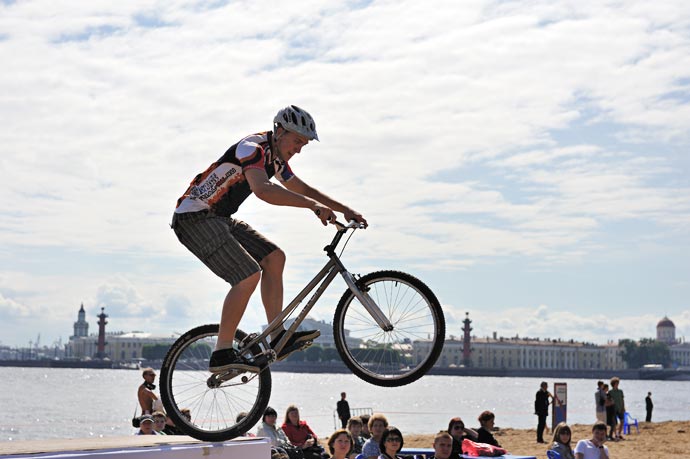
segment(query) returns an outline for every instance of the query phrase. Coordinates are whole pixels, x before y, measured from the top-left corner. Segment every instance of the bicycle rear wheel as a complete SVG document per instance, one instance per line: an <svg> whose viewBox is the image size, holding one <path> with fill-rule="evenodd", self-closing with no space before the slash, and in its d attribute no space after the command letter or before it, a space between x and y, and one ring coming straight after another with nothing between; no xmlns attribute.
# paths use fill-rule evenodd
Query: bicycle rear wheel
<svg viewBox="0 0 690 459"><path fill-rule="evenodd" d="M395 271L379 271L363 276L356 284L374 301L393 326L391 331L383 331L349 288L343 295L336 309L334 320L334 335L336 347L344 362L359 378L378 386L393 387L408 384L420 378L433 366L441 352L445 337L445 321L439 302L431 290L420 280L406 273Z"/></svg>
<svg viewBox="0 0 690 459"><path fill-rule="evenodd" d="M180 337L172 346L165 357L160 374L161 397L167 413L178 428L188 435L204 441L225 441L241 435L253 427L261 418L268 404L271 391L271 379L270 370L266 368L259 373L246 373L224 382L215 384L208 369L209 358L215 347L219 328L218 324L209 324L192 329ZM239 342L247 335L238 329L234 341ZM246 417L237 423L236 417L241 413L246 413ZM188 419L181 411L186 408L190 410ZM251 351L257 355L260 351L258 346Z"/></svg>

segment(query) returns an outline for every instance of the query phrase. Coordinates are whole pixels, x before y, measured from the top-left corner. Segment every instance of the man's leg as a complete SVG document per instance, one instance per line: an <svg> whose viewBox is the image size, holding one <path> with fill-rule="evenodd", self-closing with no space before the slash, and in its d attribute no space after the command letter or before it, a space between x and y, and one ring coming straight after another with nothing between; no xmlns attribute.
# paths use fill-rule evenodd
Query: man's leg
<svg viewBox="0 0 690 459"><path fill-rule="evenodd" d="M616 429L616 433L618 438L622 438L622 432L624 425L624 415L619 413L618 412L617 417L618 421Z"/></svg>
<svg viewBox="0 0 690 459"><path fill-rule="evenodd" d="M546 416L542 415L538 415L537 437L537 442L541 443L544 442L543 437L543 433L545 429L546 423Z"/></svg>
<svg viewBox="0 0 690 459"><path fill-rule="evenodd" d="M269 323L272 321L281 313L283 305L283 274L286 258L284 252L279 249L275 249L261 260L259 263L262 269L261 286L261 293L267 318ZM297 349L293 348L297 342L313 340L321 334L316 330L309 330L296 332L291 336L278 356L278 360L282 360ZM271 336L272 344L276 339L280 341L280 335L285 331L284 327L279 327Z"/></svg>
<svg viewBox="0 0 690 459"><path fill-rule="evenodd" d="M258 272L241 281L232 287L226 296L223 306L216 349L227 349L232 348L235 333L248 304L250 298L255 290L260 278L260 274Z"/></svg>
<svg viewBox="0 0 690 459"><path fill-rule="evenodd" d="M272 322L282 311L283 303L283 274L286 257L284 252L280 249L276 249L261 260L260 265L263 271L261 278L261 293L268 323ZM278 333L274 333L273 338Z"/></svg>

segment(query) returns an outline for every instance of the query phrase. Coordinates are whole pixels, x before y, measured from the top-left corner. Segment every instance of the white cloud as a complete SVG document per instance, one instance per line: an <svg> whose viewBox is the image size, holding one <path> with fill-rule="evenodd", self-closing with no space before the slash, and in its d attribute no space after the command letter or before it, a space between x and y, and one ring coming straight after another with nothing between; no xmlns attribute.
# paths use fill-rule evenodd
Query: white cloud
<svg viewBox="0 0 690 459"><path fill-rule="evenodd" d="M18 317L28 317L31 313L31 309L26 305L7 297L0 293L0 315L5 321L9 318Z"/></svg>
<svg viewBox="0 0 690 459"><path fill-rule="evenodd" d="M266 128L279 106L295 102L315 114L322 142L309 145L292 163L299 176L365 213L373 226L354 237L347 255L353 266L374 268L393 263L431 271L466 270L516 256L529 266L581 264L588 256L636 252L643 240L646 249L675 263L686 250L690 222L690 185L682 152L687 150L690 11L683 2L604 4L593 2L376 1L359 8L345 2L311 1L300 8L268 16L264 12L282 6L275 2L234 2L211 9L187 2L89 3L69 6L28 1L0 6L0 59L7 64L0 77L1 200L0 246L44 250L55 248L120 261L107 275L65 271L58 265L45 268L59 274L47 276L0 253L2 271L21 281L24 296L10 309L53 307L65 315L87 295L92 307L107 303L114 316L137 318L138 311L167 327L216 314L226 286L195 263L167 226L175 201L192 178L244 134ZM253 199L243 207L240 215L280 244L288 254L288 286L298 289L322 260L320 250L331 237L307 211L269 207ZM259 305L247 317L258 324L263 313ZM37 280L50 293L29 295Z"/></svg>

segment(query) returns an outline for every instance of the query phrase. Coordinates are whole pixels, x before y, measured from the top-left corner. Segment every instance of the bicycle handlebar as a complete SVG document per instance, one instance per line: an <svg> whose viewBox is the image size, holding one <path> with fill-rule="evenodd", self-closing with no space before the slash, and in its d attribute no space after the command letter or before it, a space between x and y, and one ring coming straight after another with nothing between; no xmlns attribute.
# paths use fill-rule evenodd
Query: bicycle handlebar
<svg viewBox="0 0 690 459"><path fill-rule="evenodd" d="M362 223L357 222L356 220L352 219L352 221L351 219L347 225L336 220L332 223L332 224L336 226L339 231L350 229L361 229L365 228L364 224Z"/></svg>

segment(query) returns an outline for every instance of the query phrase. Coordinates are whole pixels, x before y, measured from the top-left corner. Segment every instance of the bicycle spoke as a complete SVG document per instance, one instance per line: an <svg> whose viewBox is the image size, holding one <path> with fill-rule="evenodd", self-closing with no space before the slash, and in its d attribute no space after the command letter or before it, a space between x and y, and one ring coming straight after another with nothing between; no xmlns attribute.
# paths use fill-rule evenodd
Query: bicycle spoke
<svg viewBox="0 0 690 459"><path fill-rule="evenodd" d="M174 344L161 369L161 393L166 408L178 427L188 434L205 441L221 441L230 439L251 428L260 418L267 404L270 393L270 371L266 369L260 373L242 375L223 381L217 376L213 376L208 370L209 356L215 347L218 325L207 325L190 331ZM191 420L184 417L181 410L185 408L190 410ZM237 417L242 411L249 414L238 424ZM237 341L247 336L238 330Z"/></svg>

